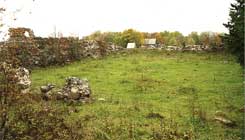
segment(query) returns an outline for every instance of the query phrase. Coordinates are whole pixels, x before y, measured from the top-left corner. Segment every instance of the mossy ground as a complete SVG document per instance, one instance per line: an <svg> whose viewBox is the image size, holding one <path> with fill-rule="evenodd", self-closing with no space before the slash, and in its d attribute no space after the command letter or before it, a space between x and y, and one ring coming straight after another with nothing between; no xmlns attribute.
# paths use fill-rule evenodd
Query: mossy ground
<svg viewBox="0 0 245 140"><path fill-rule="evenodd" d="M142 50L138 49L111 55L100 59L86 59L61 67L56 66L45 68L36 69L32 71L32 90L38 91L40 86L49 83L57 84L56 89L61 88L67 76L74 76L88 79L92 88L94 101L88 104L75 105L78 109L78 113L74 113L66 120L73 122L76 120L86 121L86 133L96 133L94 139L135 139L139 140L144 139L173 139L170 137L175 137L180 140L182 135L186 134L185 138L203 140L233 140L242 139L243 135L243 113L238 110L244 106L243 81L243 70L234 60L232 56L222 53L167 52L156 50ZM214 116L216 111L222 111L229 118L235 121L237 125L232 128L214 121ZM98 101L98 98L104 98L106 101ZM93 139L89 135L86 139ZM65 103L59 103L62 105L68 105Z"/></svg>

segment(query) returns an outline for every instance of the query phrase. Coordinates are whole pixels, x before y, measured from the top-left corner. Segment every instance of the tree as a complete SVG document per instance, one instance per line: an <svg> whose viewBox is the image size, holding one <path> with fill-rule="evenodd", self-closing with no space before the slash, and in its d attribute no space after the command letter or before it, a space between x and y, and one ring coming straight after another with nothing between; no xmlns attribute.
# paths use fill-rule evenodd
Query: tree
<svg viewBox="0 0 245 140"><path fill-rule="evenodd" d="M131 42L135 42L137 46L139 46L143 44L144 38L142 34L142 33L132 29L128 29L128 30L123 31L122 36L122 46L125 47L126 47L127 43Z"/></svg>
<svg viewBox="0 0 245 140"><path fill-rule="evenodd" d="M4 39L6 35L6 34L3 33L2 28L6 25L3 23L3 19L6 14L6 8L1 6L0 7L0 34L1 40L5 40Z"/></svg>
<svg viewBox="0 0 245 140"><path fill-rule="evenodd" d="M237 56L239 63L244 66L244 0L236 0L236 2L231 4L230 12L229 15L230 17L229 22L223 25L229 30L229 34L225 34L224 38L225 46L229 52L230 52L236 56Z"/></svg>
<svg viewBox="0 0 245 140"><path fill-rule="evenodd" d="M157 34L156 35L156 39L158 43L163 44L166 46L170 45L169 44L170 38L170 32L166 31L162 32L161 32Z"/></svg>
<svg viewBox="0 0 245 140"><path fill-rule="evenodd" d="M192 32L187 36L193 39L195 43L195 45L199 45L200 43L200 41L199 36L197 32Z"/></svg>
<svg viewBox="0 0 245 140"><path fill-rule="evenodd" d="M185 38L185 44L188 45L195 45L196 44L194 39L192 37L188 36Z"/></svg>
<svg viewBox="0 0 245 140"><path fill-rule="evenodd" d="M156 33L155 36L157 43L162 44L166 43L165 42L164 36L161 35L161 33Z"/></svg>
<svg viewBox="0 0 245 140"><path fill-rule="evenodd" d="M210 44L209 32L202 32L200 35L200 41L201 45L207 46L211 45Z"/></svg>
<svg viewBox="0 0 245 140"><path fill-rule="evenodd" d="M103 33L102 35L101 31L95 31L95 32L91 34L88 38L92 40L96 40L100 38L104 38L102 37Z"/></svg>
<svg viewBox="0 0 245 140"><path fill-rule="evenodd" d="M223 42L222 39L222 35L224 34L220 33L222 34L215 34L215 45L218 47L222 46Z"/></svg>
<svg viewBox="0 0 245 140"><path fill-rule="evenodd" d="M222 44L223 43L221 38L221 34L217 33L214 33L210 34L210 38L209 36L210 40L210 46L215 47L220 47Z"/></svg>
<svg viewBox="0 0 245 140"><path fill-rule="evenodd" d="M180 32L176 31L175 32L171 32L168 37L168 41L169 45L173 45L181 47L184 45L184 37Z"/></svg>
<svg viewBox="0 0 245 140"><path fill-rule="evenodd" d="M177 46L178 42L177 44L177 41L175 37L173 37L169 40L168 44L173 46Z"/></svg>

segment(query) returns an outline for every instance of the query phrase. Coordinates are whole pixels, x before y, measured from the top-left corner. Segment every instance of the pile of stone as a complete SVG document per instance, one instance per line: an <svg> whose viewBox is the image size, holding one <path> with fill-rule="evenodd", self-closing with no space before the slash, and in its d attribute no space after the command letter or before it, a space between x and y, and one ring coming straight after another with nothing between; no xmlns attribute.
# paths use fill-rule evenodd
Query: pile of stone
<svg viewBox="0 0 245 140"><path fill-rule="evenodd" d="M15 76L17 80L17 85L21 92L21 93L25 93L29 92L31 84L30 75L29 71L25 68L21 67L17 69L16 68L16 72Z"/></svg>
<svg viewBox="0 0 245 140"><path fill-rule="evenodd" d="M87 79L82 79L75 77L69 77L66 79L66 83L65 85L62 89L62 90L58 92L57 99L61 100L72 101L85 101L90 98L91 94L91 89L89 85L89 83Z"/></svg>

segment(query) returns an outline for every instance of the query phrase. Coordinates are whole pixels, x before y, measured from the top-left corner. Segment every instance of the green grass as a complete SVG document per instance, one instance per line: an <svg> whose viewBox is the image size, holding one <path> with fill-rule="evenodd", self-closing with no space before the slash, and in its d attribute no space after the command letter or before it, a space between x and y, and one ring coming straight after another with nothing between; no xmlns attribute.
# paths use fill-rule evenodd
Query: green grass
<svg viewBox="0 0 245 140"><path fill-rule="evenodd" d="M88 79L90 83L93 93L94 102L90 104L77 105L79 112L71 115L68 121L81 120L86 120L87 133L94 134L94 139L134 139L138 140L145 139L170 139L174 137L181 139L179 135L188 134L189 139L208 140L233 140L242 139L243 125L243 114L239 110L244 104L242 68L234 60L231 56L221 53L187 53L175 52L173 53L155 50L133 50L118 54L114 54L98 60L90 59L86 59L61 67L40 68L32 71L32 89L38 91L40 86L49 83L53 83L57 85L56 89L61 88L67 76L74 76ZM233 128L228 127L213 120L216 111L222 111L231 119L236 121L237 126ZM103 98L107 101L101 102L96 99ZM173 133L175 131L179 132L177 134ZM88 135L87 139L92 138Z"/></svg>

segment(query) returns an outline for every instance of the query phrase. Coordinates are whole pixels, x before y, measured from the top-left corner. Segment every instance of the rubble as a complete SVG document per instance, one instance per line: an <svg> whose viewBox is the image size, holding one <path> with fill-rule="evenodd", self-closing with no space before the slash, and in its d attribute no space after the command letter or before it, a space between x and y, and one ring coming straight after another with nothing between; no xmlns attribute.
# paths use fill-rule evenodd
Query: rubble
<svg viewBox="0 0 245 140"><path fill-rule="evenodd" d="M83 101L91 97L91 91L88 80L86 79L82 79L75 77L69 77L66 79L66 83L65 85L62 89L62 90L57 93L57 99L59 100L63 99L64 100L81 101Z"/></svg>
<svg viewBox="0 0 245 140"><path fill-rule="evenodd" d="M30 75L29 71L25 68L21 67L17 69L16 68L16 73L15 77L17 78L17 83L18 87L21 91L21 93L27 93L30 89L31 84Z"/></svg>

